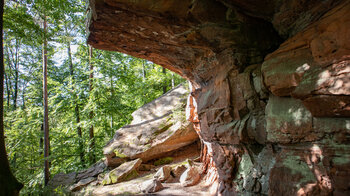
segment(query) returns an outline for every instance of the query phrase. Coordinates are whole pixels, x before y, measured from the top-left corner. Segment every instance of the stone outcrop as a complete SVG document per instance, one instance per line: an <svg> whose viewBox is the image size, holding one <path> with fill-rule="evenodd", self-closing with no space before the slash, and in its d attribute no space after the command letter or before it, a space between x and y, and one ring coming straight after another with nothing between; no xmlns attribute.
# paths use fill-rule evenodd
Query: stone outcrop
<svg viewBox="0 0 350 196"><path fill-rule="evenodd" d="M287 1L269 0L188 0L178 1L172 0L142 1L120 0L91 0L88 25L89 33L88 42L94 47L106 50L115 50L155 62L181 75L191 82L191 93L188 99L187 118L191 121L203 144L201 160L205 165L207 175L204 179L212 186L212 194L227 195L350 195L350 187L346 179L350 179L350 94L350 2L345 0L313 0L307 1L291 0Z"/></svg>
<svg viewBox="0 0 350 196"><path fill-rule="evenodd" d="M74 172L67 174L61 173L57 174L49 181L48 185L51 189L55 189L60 186L68 187L76 182L76 172Z"/></svg>
<svg viewBox="0 0 350 196"><path fill-rule="evenodd" d="M126 162L122 164L118 167L112 170L106 174L103 181L102 180L102 185L106 185L113 184L125 181L130 180L138 176L138 172L137 171L138 167L141 165L142 161L141 159L135 159L135 160L128 162Z"/></svg>
<svg viewBox="0 0 350 196"><path fill-rule="evenodd" d="M51 179L50 180L48 184L48 190L51 192L49 193L55 195L54 190L57 188L59 188L67 194L68 194L73 191L79 191L79 190L93 182L97 182L97 179L100 174L106 171L107 167L103 161L99 161L87 169L82 170L78 172L72 172L67 174L61 173L57 174Z"/></svg>
<svg viewBox="0 0 350 196"><path fill-rule="evenodd" d="M131 192L135 193L151 193L159 191L163 188L161 182L173 182L177 181L184 170L180 166L175 168L164 164L169 164L175 161L177 164L187 158L195 158L199 157L200 146L198 139L198 135L195 131L192 124L185 119L185 104L189 91L185 83L178 86L151 102L141 107L132 114L133 120L130 124L116 131L114 138L104 147L105 158L86 169L76 172L65 174L61 173L54 176L49 183L49 188L50 194L56 194L57 187L66 194L80 194L87 193L101 185L105 185L105 190L109 190L109 187L127 181L135 179L138 183L137 188ZM154 181L144 176L154 175ZM156 167L163 165L155 175ZM126 187L121 186L122 189Z"/></svg>
<svg viewBox="0 0 350 196"><path fill-rule="evenodd" d="M151 179L151 180L146 181L141 185L141 189L143 193L153 193L157 192L163 188L163 187L160 181L159 181L155 179Z"/></svg>
<svg viewBox="0 0 350 196"><path fill-rule="evenodd" d="M172 168L170 166L166 165L166 166L161 167L154 176L154 178L160 181L160 182L164 182L171 176L171 172Z"/></svg>
<svg viewBox="0 0 350 196"><path fill-rule="evenodd" d="M158 159L163 157L168 153L193 143L198 140L198 136L190 123L184 119L184 109L186 97L188 95L188 91L184 85L180 85L153 101L141 107L133 113L133 119L132 123L117 130L114 137L105 147L103 152L106 157L106 162L108 166L115 167L129 159L141 158L144 163L153 159Z"/></svg>
<svg viewBox="0 0 350 196"><path fill-rule="evenodd" d="M185 186L184 187L196 185L200 180L200 173L198 168L194 166L190 166L190 167L186 169L179 179L180 181L181 186Z"/></svg>

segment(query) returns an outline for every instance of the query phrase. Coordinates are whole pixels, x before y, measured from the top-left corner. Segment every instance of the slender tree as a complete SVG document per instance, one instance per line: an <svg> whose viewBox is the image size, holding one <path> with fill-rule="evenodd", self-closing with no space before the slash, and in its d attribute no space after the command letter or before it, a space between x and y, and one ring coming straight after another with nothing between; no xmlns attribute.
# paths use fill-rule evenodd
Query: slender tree
<svg viewBox="0 0 350 196"><path fill-rule="evenodd" d="M75 88L75 81L74 70L72 54L71 49L71 44L69 39L68 38L67 41L67 50L69 67L70 71L70 75L72 80L72 88L74 107L75 117L77 125L77 133L79 141L79 152L80 160L83 166L85 164L84 153L83 141L82 134L82 129L80 125L80 113L78 101L78 97ZM67 39L69 36L67 26L65 26L66 35Z"/></svg>
<svg viewBox="0 0 350 196"><path fill-rule="evenodd" d="M11 56L14 56L14 81L15 79L14 88L13 105L15 111L17 108L17 103L19 83L19 46L18 39L16 39L15 44L15 51L13 55Z"/></svg>
<svg viewBox="0 0 350 196"><path fill-rule="evenodd" d="M92 163L96 162L96 158L94 153L95 143L94 132L94 128L93 123L90 127L89 131L90 147L90 152L91 150L90 157L90 162ZM89 48L89 68L90 72L89 79L89 90L91 95L93 88L93 80L94 76L93 72L94 68L92 60L93 56L93 49L90 45ZM90 121L93 122L94 113L92 109L89 114Z"/></svg>
<svg viewBox="0 0 350 196"><path fill-rule="evenodd" d="M16 178L13 175L10 169L5 146L4 126L3 117L3 105L4 75L3 42L3 16L4 4L4 0L0 0L0 32L1 30L0 36L1 34L0 43L0 75L0 106L0 196L5 196L18 195L20 190L23 186L22 184L18 182Z"/></svg>
<svg viewBox="0 0 350 196"><path fill-rule="evenodd" d="M44 15L43 20L44 18L43 25L44 36L43 47L43 96L44 116L43 125L44 131L44 159L45 157L44 166L44 170L45 186L48 183L50 174L49 167L49 149L50 143L49 136L49 132L48 111L48 102L47 81L47 40L46 36L47 32L47 26L46 15Z"/></svg>

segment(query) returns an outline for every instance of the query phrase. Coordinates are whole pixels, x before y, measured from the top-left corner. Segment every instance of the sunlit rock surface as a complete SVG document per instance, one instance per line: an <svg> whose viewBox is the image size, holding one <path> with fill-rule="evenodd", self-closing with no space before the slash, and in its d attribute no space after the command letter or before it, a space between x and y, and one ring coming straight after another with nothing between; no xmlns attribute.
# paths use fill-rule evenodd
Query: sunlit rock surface
<svg viewBox="0 0 350 196"><path fill-rule="evenodd" d="M198 140L198 136L191 123L185 120L185 106L186 98L189 92L184 85L180 85L153 101L141 107L133 113L133 121L128 125L116 131L115 135L111 141L105 146L103 152L106 157L106 162L108 166L116 167L125 161L122 160L141 158L143 162L163 157L167 153L188 145Z"/></svg>
<svg viewBox="0 0 350 196"><path fill-rule="evenodd" d="M346 0L312 0L308 1L290 0L286 1L270 0L152 0L148 1L114 0L90 0L88 28L89 32L88 42L95 48L118 51L150 60L178 73L191 82L191 93L188 99L187 117L193 124L203 144L201 159L206 166L207 177L203 179L211 186L211 194L222 195L350 195L350 185L346 179L350 179L350 92L350 2Z"/></svg>

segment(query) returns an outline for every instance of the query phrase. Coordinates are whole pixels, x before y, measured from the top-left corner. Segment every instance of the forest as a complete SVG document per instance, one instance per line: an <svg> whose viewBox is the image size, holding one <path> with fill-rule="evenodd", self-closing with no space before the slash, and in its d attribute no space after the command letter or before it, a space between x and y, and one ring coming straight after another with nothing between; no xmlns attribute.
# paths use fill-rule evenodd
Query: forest
<svg viewBox="0 0 350 196"><path fill-rule="evenodd" d="M105 51L94 49L86 43L87 32L86 27L86 18L87 8L85 0L5 0L3 18L3 58L5 67L4 74L4 91L3 95L5 144L9 163L12 172L19 182L24 185L20 193L24 195L40 195L49 179L57 173L76 171L87 168L98 160L102 158L102 148L113 136L116 130L131 121L131 114L134 110L158 97L180 83L184 81L181 77L151 62L116 52Z"/></svg>

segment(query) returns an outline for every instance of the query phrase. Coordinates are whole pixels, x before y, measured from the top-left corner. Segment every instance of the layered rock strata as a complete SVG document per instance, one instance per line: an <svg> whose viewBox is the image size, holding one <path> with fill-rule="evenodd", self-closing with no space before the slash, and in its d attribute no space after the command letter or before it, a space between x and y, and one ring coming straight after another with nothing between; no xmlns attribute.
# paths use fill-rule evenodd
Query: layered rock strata
<svg viewBox="0 0 350 196"><path fill-rule="evenodd" d="M350 195L350 185L346 179L350 178L350 49L350 2L343 0L280 1L274 0L186 0L180 1L168 0L133 1L129 0L90 0L90 19L88 23L89 34L88 41L95 48L118 51L149 60L159 64L181 75L192 83L192 92L188 100L187 116L193 123L203 145L201 157L206 166L207 182L212 185L212 193L219 195Z"/></svg>

